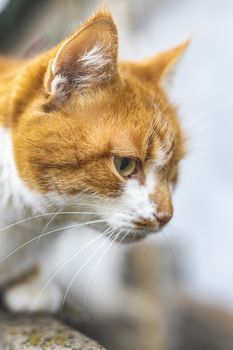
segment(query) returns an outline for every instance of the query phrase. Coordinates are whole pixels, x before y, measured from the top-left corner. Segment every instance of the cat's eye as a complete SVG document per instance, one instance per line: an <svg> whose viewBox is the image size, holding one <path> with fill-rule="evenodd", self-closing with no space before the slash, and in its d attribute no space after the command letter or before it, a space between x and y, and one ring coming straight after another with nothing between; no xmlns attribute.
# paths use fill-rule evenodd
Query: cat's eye
<svg viewBox="0 0 233 350"><path fill-rule="evenodd" d="M123 177L128 177L132 175L136 172L138 164L137 160L133 159L134 158L123 157L119 157L115 156L114 159L114 164L119 174Z"/></svg>

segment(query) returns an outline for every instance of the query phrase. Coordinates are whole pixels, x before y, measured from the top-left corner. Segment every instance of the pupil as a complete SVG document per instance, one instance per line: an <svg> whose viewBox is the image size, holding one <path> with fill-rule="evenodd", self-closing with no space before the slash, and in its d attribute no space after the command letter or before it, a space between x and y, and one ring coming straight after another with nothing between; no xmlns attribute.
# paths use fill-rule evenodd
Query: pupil
<svg viewBox="0 0 233 350"><path fill-rule="evenodd" d="M121 163L120 168L121 171L128 167L128 166L130 162L131 161L127 158L123 158Z"/></svg>

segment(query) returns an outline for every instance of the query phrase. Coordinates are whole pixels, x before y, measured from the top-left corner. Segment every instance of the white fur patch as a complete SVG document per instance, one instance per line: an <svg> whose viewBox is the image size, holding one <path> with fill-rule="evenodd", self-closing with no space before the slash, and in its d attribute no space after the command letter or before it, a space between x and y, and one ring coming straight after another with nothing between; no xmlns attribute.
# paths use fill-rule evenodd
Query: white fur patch
<svg viewBox="0 0 233 350"><path fill-rule="evenodd" d="M106 219L110 226L116 229L120 228L129 229L134 229L134 222L141 219L146 220L152 221L155 219L154 214L156 209L154 203L150 199L150 194L154 192L156 184L156 178L155 167L153 166L149 172L146 177L146 181L145 185L141 185L137 180L133 179L129 179L126 186L123 194L120 198L111 200L106 203L106 207L102 215Z"/></svg>

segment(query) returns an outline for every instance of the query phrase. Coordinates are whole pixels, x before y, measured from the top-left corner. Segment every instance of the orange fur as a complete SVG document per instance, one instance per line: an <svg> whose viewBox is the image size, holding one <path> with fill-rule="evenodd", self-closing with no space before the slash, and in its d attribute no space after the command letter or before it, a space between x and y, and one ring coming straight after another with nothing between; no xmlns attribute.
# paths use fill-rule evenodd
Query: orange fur
<svg viewBox="0 0 233 350"><path fill-rule="evenodd" d="M161 84L175 63L179 59L186 47L187 43L145 61L136 63L118 62L117 53L117 32L115 24L110 13L106 11L100 11L75 33L55 48L31 60L22 62L0 59L0 125L12 128L14 156L19 174L28 187L42 193L52 191L64 194L74 194L83 191L111 197L119 196L126 180L119 175L114 167L112 160L112 155L134 157L140 160L145 175L149 166L158 156L162 144L170 142L167 149L168 161L158 170L160 185L152 197L158 201L161 209L173 211L168 186L169 182L176 180L178 163L184 154L184 137L174 107L170 104ZM51 90L51 83L58 70L70 74L69 79L73 78L77 57L84 53L99 39L101 42L105 55L112 60L110 65L106 63L101 74L107 79L91 81L87 87L81 89L72 82L72 87L60 100L59 91L54 94ZM52 66L56 56L56 72L52 72Z"/></svg>

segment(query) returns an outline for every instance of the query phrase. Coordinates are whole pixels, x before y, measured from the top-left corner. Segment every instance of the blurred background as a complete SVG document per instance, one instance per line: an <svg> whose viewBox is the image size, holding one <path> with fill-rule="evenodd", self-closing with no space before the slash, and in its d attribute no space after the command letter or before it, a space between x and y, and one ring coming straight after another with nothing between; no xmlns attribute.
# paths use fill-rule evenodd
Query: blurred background
<svg viewBox="0 0 233 350"><path fill-rule="evenodd" d="M233 230L232 226L233 212L233 99L232 95L233 75L233 0L108 0L119 28L120 44L120 59L140 59L176 45L188 38L192 39L191 45L177 69L169 94L178 108L181 121L188 135L188 155L181 165L180 180L174 198L175 217L172 222L160 235L151 237L144 242L132 247L112 247L104 254L104 249L100 250L96 257L81 273L78 280L73 283L68 299L72 305L78 304L95 319L101 312L112 321L117 312L119 319L118 325L121 340L124 334L128 342L129 338L126 329L133 333L133 328L126 323L126 318L138 317L139 322L134 331L149 339L157 328L164 338L159 340L157 346L145 343L135 346L138 341L132 340L132 346L121 341L117 346L113 344L113 331L109 340L106 335L106 324L96 332L87 325L84 330L91 333L111 349L157 349L164 348L167 336L176 333L179 345L169 345L180 350L185 338L181 331L190 324L195 331L185 331L193 342L186 350L195 349L197 335L207 334L212 331L208 344L203 342L199 349L233 349L233 341L230 346L226 339L233 335L233 325L231 315L233 311ZM0 51L7 54L29 57L54 45L76 28L80 22L88 17L99 4L99 1L91 0L0 0ZM57 277L58 283L65 288L71 279L81 261L86 261L83 254ZM154 302L151 315L150 303L131 303L138 298L135 285ZM68 254L73 242L71 238L70 243L61 240L56 244ZM139 320L144 313L157 325L148 333L149 327L145 320ZM161 314L161 318L154 320L154 313ZM109 328L114 324L116 334L116 323L107 322ZM59 257L54 257L54 264L58 262ZM86 242L90 237L80 239ZM125 310L130 304L129 311Z"/></svg>

